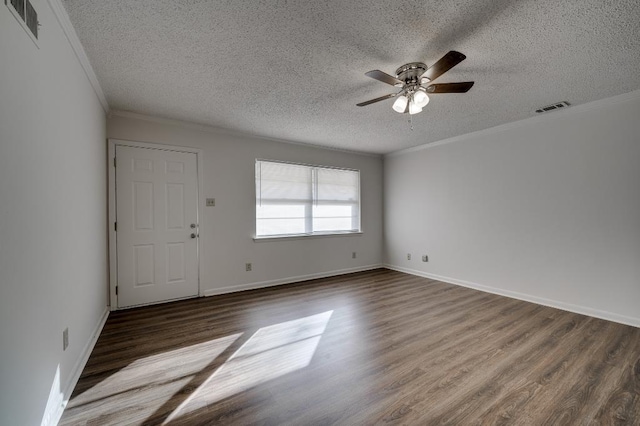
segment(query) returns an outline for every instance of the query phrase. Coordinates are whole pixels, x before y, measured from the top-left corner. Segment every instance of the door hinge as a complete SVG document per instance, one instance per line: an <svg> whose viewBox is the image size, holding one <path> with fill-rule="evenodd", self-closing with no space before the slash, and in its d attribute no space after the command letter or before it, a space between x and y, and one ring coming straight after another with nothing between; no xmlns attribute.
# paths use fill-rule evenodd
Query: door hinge
<svg viewBox="0 0 640 426"><path fill-rule="evenodd" d="M118 294L118 286L115 287L115 293L117 297Z"/></svg>
<svg viewBox="0 0 640 426"><path fill-rule="evenodd" d="M117 222L114 222L114 231L118 232L117 231Z"/></svg>
<svg viewBox="0 0 640 426"><path fill-rule="evenodd" d="M116 166L116 159L114 156L113 163L114 169Z"/></svg>

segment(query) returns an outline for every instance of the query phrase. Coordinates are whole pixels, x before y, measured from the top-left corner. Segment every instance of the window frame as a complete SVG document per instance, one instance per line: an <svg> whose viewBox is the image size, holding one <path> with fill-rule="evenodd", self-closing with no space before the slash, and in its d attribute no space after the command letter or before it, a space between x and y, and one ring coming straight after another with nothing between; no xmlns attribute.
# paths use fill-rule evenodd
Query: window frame
<svg viewBox="0 0 640 426"><path fill-rule="evenodd" d="M256 158L254 164L254 228L253 237L254 241L276 240L287 239L301 239L323 237L347 236L362 235L362 219L361 214L362 210L361 171L358 169L342 167L321 165L288 161ZM315 178L318 174L314 171L318 169L347 171L357 173L358 182L357 187L358 198L356 202L352 203L342 202L345 204L356 204L358 225L358 230L328 231L316 231L300 233L261 235L257 235L258 209L258 182L257 167L259 162L279 163L289 165L306 167L315 170L311 173ZM310 184L312 187L312 199L307 203L305 203L305 211L308 210L309 214L305 213L306 229L311 226L314 218L313 213L313 207L327 202L317 200L317 180L312 179Z"/></svg>
<svg viewBox="0 0 640 426"><path fill-rule="evenodd" d="M17 10L13 5L11 0L5 0L4 2L6 6L17 21L33 42L39 50L39 38L40 32L39 28L41 25L38 19L38 14L30 0L24 0L22 11ZM36 21L35 24L35 34L32 30L27 23L27 7L31 7L35 16Z"/></svg>

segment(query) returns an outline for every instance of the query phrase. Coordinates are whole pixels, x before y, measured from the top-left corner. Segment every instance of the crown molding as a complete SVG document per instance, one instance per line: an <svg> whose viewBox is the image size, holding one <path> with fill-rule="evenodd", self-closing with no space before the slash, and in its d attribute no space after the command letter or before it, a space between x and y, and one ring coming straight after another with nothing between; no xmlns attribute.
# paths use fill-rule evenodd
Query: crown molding
<svg viewBox="0 0 640 426"><path fill-rule="evenodd" d="M109 113L110 109L105 95L83 47L64 7L61 0L46 0L63 31L76 57L84 71L105 112Z"/></svg>
<svg viewBox="0 0 640 426"><path fill-rule="evenodd" d="M443 145L467 140L483 136L492 135L536 123L540 123L592 110L600 109L635 100L640 99L640 89L630 92L586 103L573 106L559 111L555 111L551 114L543 114L477 131L421 145L392 152L384 155L385 158L399 156L424 150L437 147Z"/></svg>
<svg viewBox="0 0 640 426"><path fill-rule="evenodd" d="M276 138L214 126L192 122L138 113L129 111L111 110L108 114L108 118L118 117L134 119L168 125L201 132L237 137L245 137L273 142L284 143L318 149L340 152L354 155L377 158L383 158L382 154L363 152L321 145Z"/></svg>

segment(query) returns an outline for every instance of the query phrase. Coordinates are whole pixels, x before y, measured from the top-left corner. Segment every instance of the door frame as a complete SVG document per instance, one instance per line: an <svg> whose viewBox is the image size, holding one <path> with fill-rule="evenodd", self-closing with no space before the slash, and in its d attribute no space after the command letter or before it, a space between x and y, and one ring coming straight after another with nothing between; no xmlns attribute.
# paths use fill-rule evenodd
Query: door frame
<svg viewBox="0 0 640 426"><path fill-rule="evenodd" d="M203 150L196 148L156 143L131 141L127 140L108 138L108 247L109 269L109 307L110 311L118 310L118 299L116 294L117 278L117 234L115 230L116 214L116 168L115 164L116 146L122 146L138 148L154 149L196 154L197 176L197 218L199 229L199 234L202 235L204 230L201 211L204 200L203 181ZM201 238L197 238L198 267L198 296L204 296L201 281L203 274L203 264L201 260L204 256L203 246L200 242Z"/></svg>

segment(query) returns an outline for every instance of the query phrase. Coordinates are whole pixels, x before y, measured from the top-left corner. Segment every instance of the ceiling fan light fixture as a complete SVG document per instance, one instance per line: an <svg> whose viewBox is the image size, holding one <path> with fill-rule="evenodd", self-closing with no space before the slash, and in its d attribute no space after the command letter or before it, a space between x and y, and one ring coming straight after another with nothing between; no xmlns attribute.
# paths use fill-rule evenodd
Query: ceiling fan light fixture
<svg viewBox="0 0 640 426"><path fill-rule="evenodd" d="M421 90L418 90L414 93L413 98L413 102L418 106L421 108L425 107L429 102L429 98L425 91Z"/></svg>
<svg viewBox="0 0 640 426"><path fill-rule="evenodd" d="M428 94L465 93L474 85L473 81L437 84L431 84L435 80L465 59L465 55L456 51L450 51L430 67L421 62L413 62L403 65L396 70L395 75L391 75L379 70L373 70L365 73L366 76L395 87L402 88L399 92L390 94L356 104L359 107L396 97L392 107L396 112L401 113L409 112L411 115L419 113L430 101Z"/></svg>
<svg viewBox="0 0 640 426"><path fill-rule="evenodd" d="M402 95L397 98L392 107L396 112L400 113L404 113L405 111L407 106L408 100L407 96L403 95Z"/></svg>

